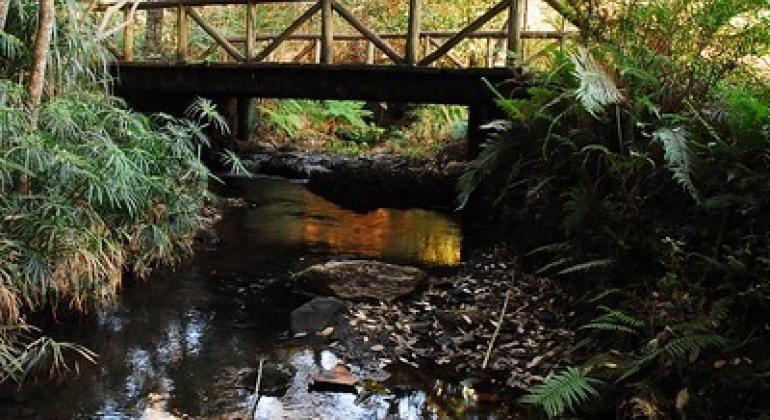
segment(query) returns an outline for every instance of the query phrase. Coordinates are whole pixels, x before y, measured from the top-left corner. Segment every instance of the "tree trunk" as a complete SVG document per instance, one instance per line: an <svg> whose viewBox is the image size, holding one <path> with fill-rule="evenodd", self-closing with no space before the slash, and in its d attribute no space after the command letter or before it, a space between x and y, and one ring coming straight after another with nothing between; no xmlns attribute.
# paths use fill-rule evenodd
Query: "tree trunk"
<svg viewBox="0 0 770 420"><path fill-rule="evenodd" d="M51 39L55 21L55 0L39 0L39 13L37 31L34 44L34 58L33 67L30 73L28 87L28 102L33 114L33 122L36 122L36 110L41 102L45 80L46 70L50 48Z"/></svg>
<svg viewBox="0 0 770 420"><path fill-rule="evenodd" d="M147 26L145 44L145 49L147 54L160 53L162 50L162 42L164 13L164 9L152 9L147 11ZM158 0L150 0L151 2Z"/></svg>
<svg viewBox="0 0 770 420"><path fill-rule="evenodd" d="M0 31L4 30L6 21L8 14L10 6L10 2L13 0L0 0Z"/></svg>

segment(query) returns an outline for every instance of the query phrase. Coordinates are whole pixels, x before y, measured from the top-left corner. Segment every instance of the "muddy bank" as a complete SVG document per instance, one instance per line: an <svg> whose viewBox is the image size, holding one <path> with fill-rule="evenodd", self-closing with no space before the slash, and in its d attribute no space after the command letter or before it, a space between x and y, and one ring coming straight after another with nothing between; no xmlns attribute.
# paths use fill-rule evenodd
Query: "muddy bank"
<svg viewBox="0 0 770 420"><path fill-rule="evenodd" d="M273 151L253 154L243 159L244 165L253 173L282 176L291 179L305 179L309 190L343 206L360 211L365 211L383 207L398 208L410 208L415 207L452 209L455 205L456 187L457 180L464 168L464 163L457 161L434 161L391 155L378 155L371 157L358 157L338 156L315 152L283 151Z"/></svg>

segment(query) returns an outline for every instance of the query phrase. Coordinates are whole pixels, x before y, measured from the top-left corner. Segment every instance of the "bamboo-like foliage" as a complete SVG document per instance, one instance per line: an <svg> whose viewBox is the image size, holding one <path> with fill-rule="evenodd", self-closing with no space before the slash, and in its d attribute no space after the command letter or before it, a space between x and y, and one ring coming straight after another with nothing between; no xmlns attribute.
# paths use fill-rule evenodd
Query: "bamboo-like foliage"
<svg viewBox="0 0 770 420"><path fill-rule="evenodd" d="M209 102L199 101L193 120L181 120L165 115L149 117L132 112L104 89L107 78L104 48L94 40L94 24L75 1L57 2L57 19L46 80L46 96L36 111L36 122L30 116L26 87L22 84L32 59L27 47L34 24L34 8L25 2L12 9L7 32L3 32L7 47L0 49L5 64L0 68L0 327L0 381L59 375L68 370L64 352L75 352L93 362L95 355L75 344L57 343L45 337L24 322L27 314L41 309L91 311L111 302L119 289L124 271L144 277L159 265L175 264L191 251L192 237L200 226L200 211L206 198L209 174L198 158L207 140L202 130L212 122L223 130L222 122Z"/></svg>

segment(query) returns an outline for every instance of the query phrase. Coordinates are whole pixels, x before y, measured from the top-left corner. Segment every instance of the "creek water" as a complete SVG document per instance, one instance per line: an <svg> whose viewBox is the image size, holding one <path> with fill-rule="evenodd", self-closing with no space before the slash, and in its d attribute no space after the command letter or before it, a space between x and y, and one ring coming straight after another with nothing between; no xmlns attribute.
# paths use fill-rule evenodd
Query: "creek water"
<svg viewBox="0 0 770 420"><path fill-rule="evenodd" d="M381 209L364 214L348 211L307 191L303 185L278 178L259 178L248 180L228 180L220 195L243 199L247 205L227 209L215 227L217 238L175 269L159 271L146 280L127 283L116 305L75 324L63 323L57 329L58 338L82 344L100 354L97 366L81 362L77 376L11 403L0 403L0 413L9 418L242 418L254 402L253 385L241 379L245 371L254 371L258 358L291 364L298 370L284 397L262 397L256 409L256 418L327 418L331 419L386 418L437 418L450 416L458 405L467 416L476 412L464 386L431 372L402 367L394 369L392 377L371 391L360 389L358 393L308 392L307 375L335 364L339 357L322 346L288 336L288 313L304 301L285 289L289 274L314 262L343 257L364 257L436 268L450 268L460 262L462 231L454 218L434 211Z"/></svg>

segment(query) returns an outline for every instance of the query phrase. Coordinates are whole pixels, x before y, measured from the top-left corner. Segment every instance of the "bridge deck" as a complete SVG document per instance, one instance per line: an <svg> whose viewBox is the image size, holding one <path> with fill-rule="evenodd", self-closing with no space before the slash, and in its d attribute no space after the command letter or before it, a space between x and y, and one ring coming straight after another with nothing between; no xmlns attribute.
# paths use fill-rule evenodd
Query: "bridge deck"
<svg viewBox="0 0 770 420"><path fill-rule="evenodd" d="M387 66L309 64L246 63L212 64L122 63L112 68L113 74L117 77L116 90L118 94L190 94L209 96L359 100L390 102L432 103L469 105L490 103L491 93L482 80L487 80L494 85L508 84L505 90L510 92L521 83L521 77L516 71L505 68L471 68L465 69L431 68L407 66Z"/></svg>

